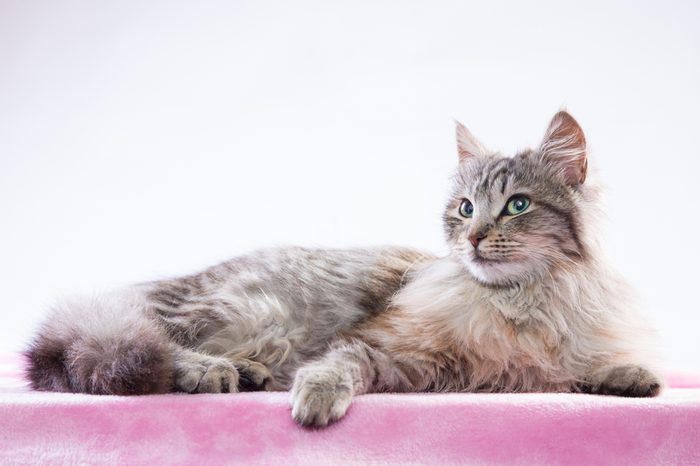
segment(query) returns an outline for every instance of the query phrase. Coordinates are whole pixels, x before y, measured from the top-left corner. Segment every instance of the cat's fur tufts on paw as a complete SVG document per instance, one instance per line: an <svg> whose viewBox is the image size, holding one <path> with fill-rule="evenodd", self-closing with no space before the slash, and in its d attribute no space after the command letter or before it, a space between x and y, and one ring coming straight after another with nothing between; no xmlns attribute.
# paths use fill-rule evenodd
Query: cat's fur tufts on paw
<svg viewBox="0 0 700 466"><path fill-rule="evenodd" d="M322 370L315 368L302 369L297 373L292 390L292 416L296 422L305 427L322 427L344 416L352 400L352 383L350 375L333 368Z"/></svg>
<svg viewBox="0 0 700 466"><path fill-rule="evenodd" d="M630 397L653 397L660 393L662 386L661 380L653 373L644 367L636 365L628 364L629 365L614 366L598 371L595 376L594 382L587 391L596 394Z"/></svg>

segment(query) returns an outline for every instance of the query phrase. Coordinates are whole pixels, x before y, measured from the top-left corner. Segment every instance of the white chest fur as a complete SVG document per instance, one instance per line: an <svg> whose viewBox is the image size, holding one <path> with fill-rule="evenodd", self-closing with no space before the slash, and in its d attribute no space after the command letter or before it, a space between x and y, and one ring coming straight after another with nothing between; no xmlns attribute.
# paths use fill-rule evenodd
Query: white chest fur
<svg viewBox="0 0 700 466"><path fill-rule="evenodd" d="M464 353L459 356L470 363L484 380L504 378L516 389L553 389L553 385L565 387L573 382L581 371L581 359L575 355L577 319L572 317L572 306L550 293L545 287L514 288L493 288L482 286L465 276L464 269L455 260L448 258L436 261L425 268L395 299L395 303L408 311L414 317L431 323L431 327L445 329L449 336L435 334L434 338L447 338L455 342L454 350Z"/></svg>

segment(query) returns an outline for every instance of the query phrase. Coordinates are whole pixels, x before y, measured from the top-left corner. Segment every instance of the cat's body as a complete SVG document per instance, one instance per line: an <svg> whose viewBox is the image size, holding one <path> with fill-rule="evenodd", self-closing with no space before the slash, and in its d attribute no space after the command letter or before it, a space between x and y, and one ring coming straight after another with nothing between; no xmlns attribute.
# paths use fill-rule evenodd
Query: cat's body
<svg viewBox="0 0 700 466"><path fill-rule="evenodd" d="M67 303L53 312L28 350L29 377L35 389L97 393L136 394L172 391L223 392L252 389L292 390L293 417L303 425L323 425L344 415L353 395L379 391L580 391L647 397L657 394L662 382L649 370L642 329L630 308L624 284L605 266L592 238L587 217L595 215L595 189L584 184L586 172L585 140L576 122L562 111L553 120L541 148L509 158L486 152L464 127L458 126L460 165L444 218L451 254L440 258L416 250L395 247L346 250L290 248L269 249L243 256L188 277L138 285L110 295Z"/></svg>
<svg viewBox="0 0 700 466"><path fill-rule="evenodd" d="M385 310L391 298L401 287L411 269L430 257L417 251L395 247L339 250L287 247L263 250L232 259L191 276L136 285L110 294L69 300L56 308L44 324L32 355L31 377L37 388L64 391L82 391L96 393L142 393L168 391L170 386L187 391L200 391L195 387L179 386L178 373L160 375L161 381L152 381L150 376L140 384L134 373L143 369L134 367L152 360L160 366L175 366L179 348L225 357L238 365L253 361L265 366L270 372L265 388L273 390L288 389L296 371L301 364L322 354L333 340L356 325ZM56 371L72 373L63 366L79 359L84 367L89 361L104 366L105 377L56 379L46 368L53 365ZM119 347L136 352L133 358L124 358ZM122 378L133 379L132 387L122 386ZM149 355L141 361L137 354ZM113 372L127 377L112 377Z"/></svg>

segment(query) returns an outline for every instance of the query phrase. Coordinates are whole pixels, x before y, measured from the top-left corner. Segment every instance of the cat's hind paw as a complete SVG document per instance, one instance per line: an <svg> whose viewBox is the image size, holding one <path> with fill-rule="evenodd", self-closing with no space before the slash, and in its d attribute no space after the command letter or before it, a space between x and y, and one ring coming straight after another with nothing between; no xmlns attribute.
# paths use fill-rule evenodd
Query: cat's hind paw
<svg viewBox="0 0 700 466"><path fill-rule="evenodd" d="M333 369L308 368L300 370L296 376L292 391L292 415L295 421L304 427L322 427L341 418L346 412L352 400L352 386L348 375Z"/></svg>

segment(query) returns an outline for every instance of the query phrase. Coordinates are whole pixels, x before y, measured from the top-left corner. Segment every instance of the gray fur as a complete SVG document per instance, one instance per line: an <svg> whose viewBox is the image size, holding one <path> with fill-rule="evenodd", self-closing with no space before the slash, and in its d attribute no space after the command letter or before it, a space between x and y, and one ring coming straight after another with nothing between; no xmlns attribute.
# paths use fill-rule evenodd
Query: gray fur
<svg viewBox="0 0 700 466"><path fill-rule="evenodd" d="M312 249L294 247L263 250L230 260L192 276L143 284L97 298L77 300L55 308L28 349L29 377L35 389L96 393L139 394L168 392L233 392L241 390L291 390L292 416L302 425L323 426L342 417L356 394L386 391L572 391L629 396L654 396L662 388L644 345L645 330L629 304L624 284L603 261L594 239L597 189L587 178L587 154L582 130L571 116L562 111L553 118L541 147L508 158L489 151L458 123L457 138L460 161L443 217L450 255L440 258L411 249L394 247L344 250ZM510 217L502 212L512 195L525 195L532 201L528 211ZM458 205L467 198L475 206L473 217L462 217Z"/></svg>
<svg viewBox="0 0 700 466"><path fill-rule="evenodd" d="M191 392L254 389L284 390L290 388L291 381L299 365L325 352L331 342L360 322L382 311L410 274L411 269L433 256L412 249L392 247L348 250L311 249L296 247L286 247L259 251L233 259L191 276L137 285L126 290L90 299L77 299L54 309L27 352L30 364L29 377L35 389L94 392L77 375L84 359L83 342L108 342L115 347L126 347L119 343L138 325L148 328L153 334L146 344L163 349L159 354L172 367L167 380L148 393L175 390ZM138 371L138 367L125 366L116 371L127 373ZM53 350L48 355L42 348L49 346ZM219 378L224 382L208 381L211 377ZM110 365L116 367L120 362L111 360Z"/></svg>

